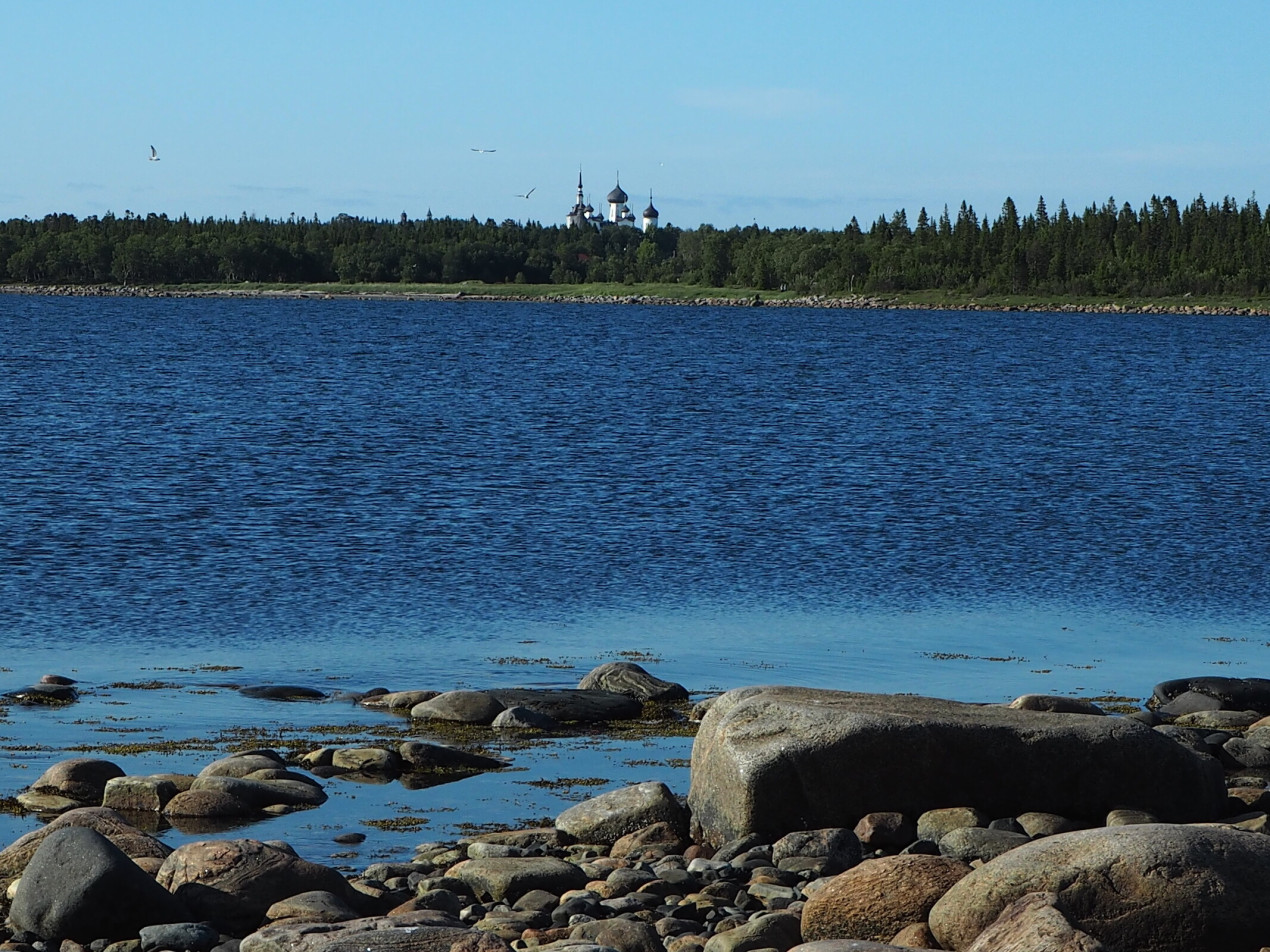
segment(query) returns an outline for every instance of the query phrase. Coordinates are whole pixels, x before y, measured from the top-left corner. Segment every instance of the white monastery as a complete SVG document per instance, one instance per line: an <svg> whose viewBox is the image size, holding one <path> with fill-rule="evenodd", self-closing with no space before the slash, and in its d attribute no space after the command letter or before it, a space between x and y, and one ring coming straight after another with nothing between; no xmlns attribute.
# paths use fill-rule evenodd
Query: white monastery
<svg viewBox="0 0 1270 952"><path fill-rule="evenodd" d="M637 220L627 204L629 197L620 185L620 175L616 185L606 197L609 208L607 217L596 211L585 199L581 171L579 171L577 194L575 204L566 217L566 223L568 227L636 226ZM642 230L646 233L656 230L659 214L652 202L652 195L650 189L650 201L642 216Z"/></svg>

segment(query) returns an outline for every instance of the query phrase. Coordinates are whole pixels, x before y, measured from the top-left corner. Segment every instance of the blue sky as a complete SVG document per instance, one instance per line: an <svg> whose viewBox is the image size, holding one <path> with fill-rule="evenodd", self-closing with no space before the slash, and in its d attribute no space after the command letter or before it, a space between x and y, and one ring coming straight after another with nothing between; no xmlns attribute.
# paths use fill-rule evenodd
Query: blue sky
<svg viewBox="0 0 1270 952"><path fill-rule="evenodd" d="M1266 0L997 2L694 0L570 4L527 2L187 2L0 0L0 218L157 212L198 217L353 215L372 218L433 215L560 222L574 199L579 166L591 201L599 206L618 173L637 213L652 190L663 224L840 228L854 215L864 224L898 209L938 211L966 200L994 219L1007 195L1028 212L1042 194L1052 210L1062 198L1075 210L1113 197L1139 206L1153 195L1247 198L1259 188L1270 195L1270 85L1265 68L1270 5ZM147 161L153 143L162 161Z"/></svg>

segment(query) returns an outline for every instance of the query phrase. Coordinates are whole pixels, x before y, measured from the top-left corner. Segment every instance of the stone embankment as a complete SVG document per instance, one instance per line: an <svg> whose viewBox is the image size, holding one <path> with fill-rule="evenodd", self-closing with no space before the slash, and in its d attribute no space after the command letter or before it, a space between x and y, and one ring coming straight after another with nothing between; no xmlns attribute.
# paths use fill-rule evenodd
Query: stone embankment
<svg viewBox="0 0 1270 952"><path fill-rule="evenodd" d="M412 301L435 300L500 301L587 304L734 307L829 308L883 310L928 310L1106 314L1270 316L1270 308L1207 305L1139 303L1071 303L1006 305L974 302L941 303L907 302L883 295L814 295L785 298L764 297L757 293L751 296L675 298L638 294L622 295L561 292L535 295L450 292L343 291L336 293L301 288L288 290L219 288L203 290L186 287L175 289L158 286L82 285L0 285L0 294L50 295L84 297L194 298L217 297L242 298L335 299Z"/></svg>
<svg viewBox="0 0 1270 952"><path fill-rule="evenodd" d="M228 952L823 952L937 949L977 952L1256 952L1270 948L1270 789L1270 679L1191 678L1161 683L1144 709L1117 716L1072 698L1027 695L1007 706L781 687L742 688L698 704L690 791L684 799L657 781L612 790L563 811L550 826L421 845L397 862L377 862L353 877L300 857L284 843L214 838L173 849L128 823L126 811L166 809L188 793L236 798L253 811L309 809L321 804L321 767L363 768L360 759L337 750L287 763L268 750L235 754L210 764L197 778L157 777L136 785L108 762L79 758L49 771L29 791L77 804L0 852L0 883L7 883L6 952L137 952L222 949ZM513 692L511 707L490 691L449 698L424 690L367 697L431 718L439 710L464 712L489 728L504 711L550 702L555 720L573 709L560 705L592 691L635 698L687 692L626 663L590 674L575 692Z"/></svg>

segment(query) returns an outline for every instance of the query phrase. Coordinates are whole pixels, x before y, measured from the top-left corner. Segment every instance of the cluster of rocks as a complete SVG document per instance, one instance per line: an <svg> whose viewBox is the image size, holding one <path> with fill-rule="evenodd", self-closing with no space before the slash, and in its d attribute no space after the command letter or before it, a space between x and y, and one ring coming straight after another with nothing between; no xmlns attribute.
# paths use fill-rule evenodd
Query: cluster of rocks
<svg viewBox="0 0 1270 952"><path fill-rule="evenodd" d="M60 952L237 949L243 952L530 952L863 952L887 949L940 949L976 952L1255 952L1270 947L1269 741L1260 720L1270 708L1270 680L1198 678L1159 684L1147 710L1120 717L1068 698L1025 696L1007 706L966 704L930 698L769 687L735 689L703 705L686 799L654 781L608 792L563 811L552 826L421 845L407 861L375 864L354 877L302 859L284 843L243 839L202 841L171 850L106 806L76 807L0 852L0 886L7 885L9 950L48 949L60 941ZM238 794L234 782L305 784L266 752L219 760L210 792ZM103 793L123 777L80 777Z"/></svg>

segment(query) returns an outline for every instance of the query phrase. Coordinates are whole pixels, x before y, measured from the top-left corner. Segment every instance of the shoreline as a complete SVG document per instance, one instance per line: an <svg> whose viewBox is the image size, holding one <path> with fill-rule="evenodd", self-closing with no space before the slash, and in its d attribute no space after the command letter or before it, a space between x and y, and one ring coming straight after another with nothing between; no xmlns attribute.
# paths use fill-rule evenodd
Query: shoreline
<svg viewBox="0 0 1270 952"><path fill-rule="evenodd" d="M961 302L905 300L902 296L862 295L829 296L765 297L760 290L731 295L679 297L653 294L576 293L506 294L486 290L428 291L367 290L354 285L343 291L329 286L271 288L267 287L233 288L228 287L81 285L0 285L0 295L79 297L275 299L300 300L421 301L451 301L719 307L761 307L875 310L928 310L1042 313L1175 315L1188 316L1239 316L1270 317L1270 308L1245 305L1150 303L1042 303Z"/></svg>

